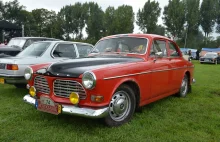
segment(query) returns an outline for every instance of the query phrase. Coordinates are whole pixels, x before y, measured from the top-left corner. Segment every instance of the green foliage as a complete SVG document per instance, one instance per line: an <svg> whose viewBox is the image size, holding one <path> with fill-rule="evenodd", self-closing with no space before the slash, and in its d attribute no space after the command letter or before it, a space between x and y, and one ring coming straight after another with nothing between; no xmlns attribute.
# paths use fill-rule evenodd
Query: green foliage
<svg viewBox="0 0 220 142"><path fill-rule="evenodd" d="M116 9L113 8L115 7L108 7L105 12L105 20L104 18L105 26L105 30L106 34L104 35L124 34L122 33L132 33L134 28L134 24L133 26L134 20L134 13L132 7L127 5L123 5L121 6L120 6Z"/></svg>
<svg viewBox="0 0 220 142"><path fill-rule="evenodd" d="M205 36L208 37L209 33L210 33L214 30L213 29L215 23L216 15L216 11L215 7L216 5L215 0L203 0L201 6L200 15L201 13L201 25L204 32L205 32Z"/></svg>
<svg viewBox="0 0 220 142"><path fill-rule="evenodd" d="M102 9L101 8L98 4L93 2L91 2L83 4L86 6L87 10L87 17L86 22L87 28L86 26L86 31L88 35L88 38L91 39L97 40L101 38L104 30L104 13Z"/></svg>
<svg viewBox="0 0 220 142"><path fill-rule="evenodd" d="M138 10L137 16L137 20L136 22L139 27L140 25L140 29L145 33L152 33L156 28L157 23L158 19L158 18L160 15L161 8L159 7L159 3L154 1L154 0L152 1L148 0L145 4L143 8Z"/></svg>
<svg viewBox="0 0 220 142"><path fill-rule="evenodd" d="M189 36L192 36L198 34L198 28L200 24L200 10L199 12L200 6L200 0L184 0L185 4L186 17L187 27L187 32Z"/></svg>
<svg viewBox="0 0 220 142"><path fill-rule="evenodd" d="M157 25L155 30L151 32L153 33L151 34L155 34L165 36L165 34L166 30L164 26L160 25Z"/></svg>
<svg viewBox="0 0 220 142"><path fill-rule="evenodd" d="M164 7L164 10L163 15L164 15L163 19L164 23L166 26L167 31L171 33L173 37L180 37L182 33L184 28L185 18L185 7L184 3L180 0L169 0L169 1L168 5Z"/></svg>

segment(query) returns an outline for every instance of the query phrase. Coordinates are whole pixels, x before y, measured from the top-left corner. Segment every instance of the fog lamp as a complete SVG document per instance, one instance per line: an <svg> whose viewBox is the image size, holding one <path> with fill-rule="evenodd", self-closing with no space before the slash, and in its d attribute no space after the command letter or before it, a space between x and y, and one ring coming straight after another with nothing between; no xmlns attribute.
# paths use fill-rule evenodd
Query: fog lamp
<svg viewBox="0 0 220 142"><path fill-rule="evenodd" d="M79 95L77 93L73 92L72 92L69 97L71 103L74 104L78 104L79 102Z"/></svg>
<svg viewBox="0 0 220 142"><path fill-rule="evenodd" d="M36 94L36 90L34 86L31 86L29 89L29 93L33 98Z"/></svg>

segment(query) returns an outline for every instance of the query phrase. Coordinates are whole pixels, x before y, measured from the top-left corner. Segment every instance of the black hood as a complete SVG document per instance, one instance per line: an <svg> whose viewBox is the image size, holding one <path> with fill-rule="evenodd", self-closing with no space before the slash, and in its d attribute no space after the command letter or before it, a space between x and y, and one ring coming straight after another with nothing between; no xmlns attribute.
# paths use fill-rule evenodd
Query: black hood
<svg viewBox="0 0 220 142"><path fill-rule="evenodd" d="M60 62L61 63L56 63L50 66L45 74L46 75L56 76L63 77L72 77L76 78L78 77L86 71L87 71L98 68L111 65L114 64L120 63L135 62L139 62L144 60L140 58L124 57L122 58L90 58L74 59L70 61Z"/></svg>

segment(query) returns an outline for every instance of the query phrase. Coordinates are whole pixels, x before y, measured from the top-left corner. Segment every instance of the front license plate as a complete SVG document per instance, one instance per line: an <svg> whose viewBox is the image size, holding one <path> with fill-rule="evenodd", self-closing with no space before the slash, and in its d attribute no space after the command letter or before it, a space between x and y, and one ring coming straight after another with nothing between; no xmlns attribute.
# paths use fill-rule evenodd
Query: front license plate
<svg viewBox="0 0 220 142"><path fill-rule="evenodd" d="M209 61L209 59L205 59L205 61Z"/></svg>
<svg viewBox="0 0 220 142"><path fill-rule="evenodd" d="M0 84L4 84L5 82L6 81L2 78L0 78Z"/></svg>
<svg viewBox="0 0 220 142"><path fill-rule="evenodd" d="M60 104L56 103L48 97L39 97L41 98L37 100L36 105L37 110L53 114L57 115L61 113L62 106Z"/></svg>

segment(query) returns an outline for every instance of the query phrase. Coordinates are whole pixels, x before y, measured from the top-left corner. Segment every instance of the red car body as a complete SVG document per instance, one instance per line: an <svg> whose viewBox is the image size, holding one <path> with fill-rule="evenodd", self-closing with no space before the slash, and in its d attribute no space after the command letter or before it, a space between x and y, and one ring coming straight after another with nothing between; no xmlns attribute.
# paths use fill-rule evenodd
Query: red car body
<svg viewBox="0 0 220 142"><path fill-rule="evenodd" d="M82 109L97 110L101 109L104 111L100 114L94 115L95 114L74 113L71 114L89 117L93 117L97 118L102 117L106 118L106 123L111 126L118 126L126 122L128 122L133 114L134 109L138 109L140 107L168 96L178 93L183 97L185 97L187 93L191 89L191 85L194 81L193 76L194 65L183 58L180 50L176 43L170 39L159 35L143 34L127 34L123 35L119 35L109 36L101 39L99 42L115 38L125 38L124 42L128 38L139 38L147 40L146 51L140 54L132 53L120 53L110 52L98 54L103 56L106 55L109 59L109 56L120 56L120 59L117 58L117 63L104 63L101 65L94 65L97 67L90 67L94 62L91 60L98 60L95 62L101 62L106 59L92 58L98 53L90 53L91 58L86 58L60 63L60 70L56 70L62 73L62 67L65 68L63 71L69 66L76 66L78 65L85 70L76 77L68 77L68 75L59 75L59 73L46 73L53 65L48 66L48 64L36 65L31 66L33 73L32 78L28 84L28 88L35 86L36 76L40 76L45 79L48 84L49 89L49 93L45 95L44 91L40 91L36 89L36 96L33 97L28 94L24 98L25 101L36 106L36 100L43 96L47 97L57 104L60 104L60 107L66 106L70 107L73 106ZM80 98L77 104L72 103L69 97L65 97L57 96L54 92L54 85L55 80L68 81L73 81L79 83L78 85L81 85L81 89L85 91L82 93L87 95L82 99ZM86 89L82 82L83 74L88 71L95 75L95 88ZM160 47L164 49L163 57L158 54L154 54L154 50L160 49ZM45 68L45 73L40 74L36 71L42 68ZM120 88L124 90L125 94L123 97L123 91L120 99ZM119 95L116 96L114 101L113 95L119 90ZM119 106L109 106L115 103L121 104ZM74 68L70 71L78 70L78 68ZM62 109L60 113L64 112L69 113ZM35 100L29 100L31 96ZM123 61L118 61L123 57ZM98 98L95 101L93 97ZM58 93L62 94L62 88L61 91ZM129 112L124 113L127 109ZM124 85L124 89L120 86ZM131 59L131 61L124 61ZM86 66L84 62L88 63ZM170 48L172 43L172 49ZM163 47L160 45L166 45ZM75 92L79 94L81 92ZM133 95L135 97L129 97ZM133 103L130 105L127 103ZM125 105L128 108L124 108ZM106 60L105 62L110 62Z"/></svg>

